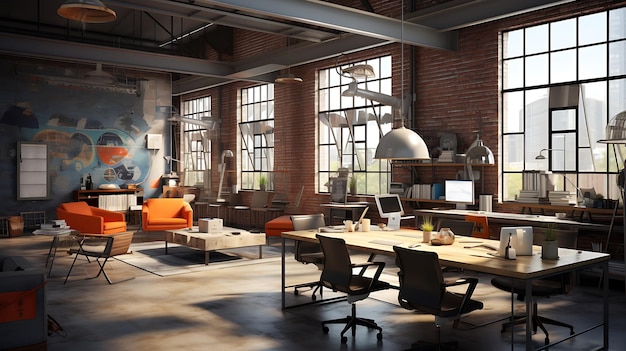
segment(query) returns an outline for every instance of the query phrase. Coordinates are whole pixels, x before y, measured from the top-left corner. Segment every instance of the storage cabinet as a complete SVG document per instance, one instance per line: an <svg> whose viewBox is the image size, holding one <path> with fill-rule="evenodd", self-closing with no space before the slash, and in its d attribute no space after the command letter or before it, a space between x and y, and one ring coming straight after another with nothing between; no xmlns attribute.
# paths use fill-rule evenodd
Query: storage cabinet
<svg viewBox="0 0 626 351"><path fill-rule="evenodd" d="M128 211L129 207L138 204L142 204L143 200L143 189L94 189L92 190L75 190L73 193L73 201L86 201L90 206L99 207L105 209L117 211ZM120 195L118 201L108 201L103 206L103 202L100 196Z"/></svg>
<svg viewBox="0 0 626 351"><path fill-rule="evenodd" d="M50 198L49 186L48 159L48 145L44 143L26 142L18 142L17 173L17 200L44 200Z"/></svg>

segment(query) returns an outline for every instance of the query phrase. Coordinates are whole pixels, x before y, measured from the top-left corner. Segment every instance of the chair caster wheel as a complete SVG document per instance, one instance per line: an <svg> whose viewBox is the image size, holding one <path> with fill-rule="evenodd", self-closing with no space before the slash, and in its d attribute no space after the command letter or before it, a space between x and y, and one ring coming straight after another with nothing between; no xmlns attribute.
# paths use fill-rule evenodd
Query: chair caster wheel
<svg viewBox="0 0 626 351"><path fill-rule="evenodd" d="M298 290L294 290L294 295L297 296L299 295L299 291Z"/></svg>
<svg viewBox="0 0 626 351"><path fill-rule="evenodd" d="M325 326L323 328L323 332L324 334L328 334L329 332L329 328Z"/></svg>
<svg viewBox="0 0 626 351"><path fill-rule="evenodd" d="M347 342L347 338L346 336L342 336L341 338L341 342L342 344L346 344Z"/></svg>
<svg viewBox="0 0 626 351"><path fill-rule="evenodd" d="M549 345L550 343L549 337L548 339L546 336L545 341L545 345Z"/></svg>
<svg viewBox="0 0 626 351"><path fill-rule="evenodd" d="M382 333L378 333L377 336L377 340L380 341L384 338L383 337Z"/></svg>
<svg viewBox="0 0 626 351"><path fill-rule="evenodd" d="M317 299L318 298L314 295L312 295L311 299L313 300L311 301L316 301Z"/></svg>

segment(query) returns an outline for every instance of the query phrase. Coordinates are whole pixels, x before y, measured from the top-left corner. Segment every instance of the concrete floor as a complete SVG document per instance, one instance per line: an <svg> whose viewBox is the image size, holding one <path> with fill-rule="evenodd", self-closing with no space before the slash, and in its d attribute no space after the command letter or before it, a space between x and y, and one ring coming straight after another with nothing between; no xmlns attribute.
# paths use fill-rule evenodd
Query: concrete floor
<svg viewBox="0 0 626 351"><path fill-rule="evenodd" d="M406 350L416 340L436 341L437 335L433 317L405 310L397 304L397 290L378 292L357 304L357 315L373 318L383 327L383 341L377 343L376 332L359 327L354 338L348 333L348 344L341 345L339 334L343 326L331 325L329 334L323 334L319 321L343 317L351 310L346 301L281 310L280 281L280 238L271 238L263 260L245 259L244 264L227 262L212 264L206 267L198 260L198 271L166 276L158 276L116 260L112 261L107 269L113 279L136 278L109 286L104 277L88 280L82 279L98 270L96 264L81 263L73 272L68 284L62 285L72 258L62 251L58 253L47 287L48 313L56 319L67 332L67 336L51 336L48 341L48 351L149 350L317 350ZM601 291L591 283L576 287L571 294L540 300L540 314L572 323L578 332L601 320ZM523 330L517 330L513 349L510 332L500 333L500 321L472 329L468 323L455 330L449 323L442 328L442 341L457 341L461 350L523 350ZM510 295L492 288L489 275L464 274L478 276L481 282L473 297L485 303L485 308L469 315L463 320L476 326L505 318L510 310ZM35 264L43 267L52 238L25 234L21 237L0 239L0 255L23 255ZM626 299L623 291L610 290L610 350L622 350L626 339ZM550 350L589 350L601 345L601 329L565 342ZM320 276L315 268L296 263L289 255L287 267L290 282L306 281ZM291 289L287 293L288 304L310 302L310 291L304 291L296 297ZM388 262L384 279L394 281L396 269L391 259L382 257ZM553 340L568 333L564 328L548 326ZM532 340L537 347L542 345L544 336L540 331ZM522 304L517 302L516 309L522 310ZM325 292L324 297L332 296L332 292ZM137 236L137 242L147 238Z"/></svg>

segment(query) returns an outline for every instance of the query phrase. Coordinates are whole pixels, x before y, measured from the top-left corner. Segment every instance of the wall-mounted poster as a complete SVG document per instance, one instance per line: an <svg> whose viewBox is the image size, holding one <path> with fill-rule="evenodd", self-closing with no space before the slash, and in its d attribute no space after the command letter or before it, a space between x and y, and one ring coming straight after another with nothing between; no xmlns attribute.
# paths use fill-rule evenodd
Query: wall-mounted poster
<svg viewBox="0 0 626 351"><path fill-rule="evenodd" d="M331 202L338 203L345 203L347 199L347 185L348 179L341 177L330 177L331 191Z"/></svg>

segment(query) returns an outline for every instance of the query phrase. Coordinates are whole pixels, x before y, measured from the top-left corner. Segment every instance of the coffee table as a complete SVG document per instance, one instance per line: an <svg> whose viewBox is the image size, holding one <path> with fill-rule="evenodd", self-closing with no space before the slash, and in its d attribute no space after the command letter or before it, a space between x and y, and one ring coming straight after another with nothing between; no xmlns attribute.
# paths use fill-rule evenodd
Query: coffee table
<svg viewBox="0 0 626 351"><path fill-rule="evenodd" d="M253 233L237 228L225 227L220 231L208 233L203 232L199 232L198 227L194 226L193 228L189 229L168 230L166 233L165 246L165 252L167 255L168 247L168 243L173 243L182 245L205 252L205 265L209 264L209 252L215 250L255 246L259 245L259 258L262 258L262 247L266 242L266 237L264 233Z"/></svg>

